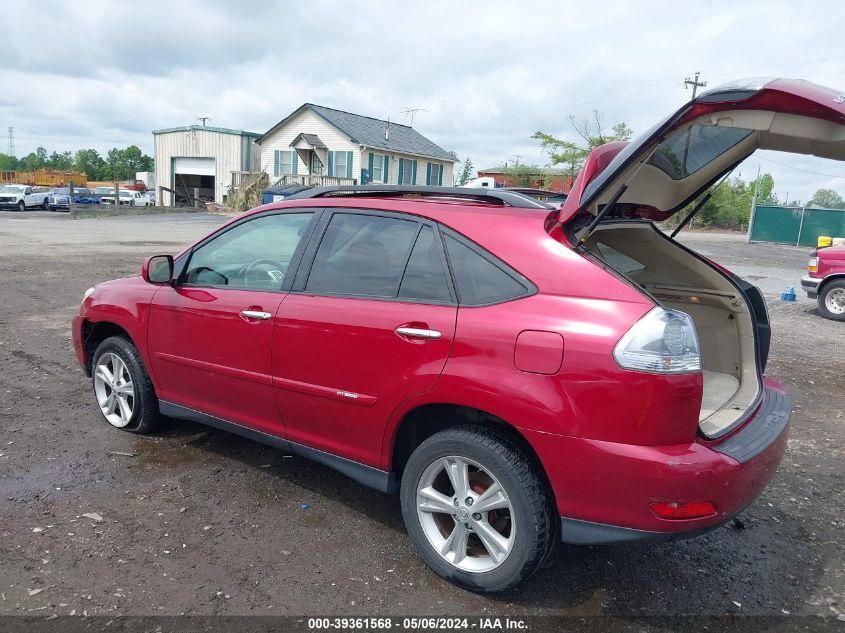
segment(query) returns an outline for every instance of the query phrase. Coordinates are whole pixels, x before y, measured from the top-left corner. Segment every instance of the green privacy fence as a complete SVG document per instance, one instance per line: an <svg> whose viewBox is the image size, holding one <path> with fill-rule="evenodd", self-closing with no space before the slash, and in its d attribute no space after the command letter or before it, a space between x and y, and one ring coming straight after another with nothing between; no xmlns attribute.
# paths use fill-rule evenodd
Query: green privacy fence
<svg viewBox="0 0 845 633"><path fill-rule="evenodd" d="M753 211L748 233L748 241L758 241L782 243L804 246L816 246L818 236L845 237L845 210L808 208L796 208L773 206L756 206Z"/></svg>

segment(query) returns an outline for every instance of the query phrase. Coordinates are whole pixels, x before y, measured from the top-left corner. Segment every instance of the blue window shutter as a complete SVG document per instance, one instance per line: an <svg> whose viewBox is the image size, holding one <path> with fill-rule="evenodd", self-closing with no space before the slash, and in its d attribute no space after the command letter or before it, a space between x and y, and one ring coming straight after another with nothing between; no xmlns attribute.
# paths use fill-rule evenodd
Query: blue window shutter
<svg viewBox="0 0 845 633"><path fill-rule="evenodd" d="M277 177L280 175L280 151L275 149L274 154L274 176Z"/></svg>
<svg viewBox="0 0 845 633"><path fill-rule="evenodd" d="M372 179L373 170L374 162L374 154L371 152L369 153L368 162L369 177L371 181Z"/></svg>
<svg viewBox="0 0 845 633"><path fill-rule="evenodd" d="M416 185L417 181L417 160L413 160L412 163L412 184Z"/></svg>
<svg viewBox="0 0 845 633"><path fill-rule="evenodd" d="M438 186L442 186L443 182L443 165L440 165L440 169L438 177Z"/></svg>
<svg viewBox="0 0 845 633"><path fill-rule="evenodd" d="M399 161L398 182L398 184L403 184L404 168L404 160L400 158Z"/></svg>
<svg viewBox="0 0 845 633"><path fill-rule="evenodd" d="M334 152L329 150L328 155L328 176L333 177L334 175L333 168L334 156Z"/></svg>
<svg viewBox="0 0 845 633"><path fill-rule="evenodd" d="M432 166L430 162L427 162L426 185L431 185L431 174Z"/></svg>
<svg viewBox="0 0 845 633"><path fill-rule="evenodd" d="M347 169L346 178L352 178L353 170L353 151L347 151L346 156L347 161L346 162L346 171Z"/></svg>
<svg viewBox="0 0 845 633"><path fill-rule="evenodd" d="M384 157L383 168L383 180L384 184L389 182L388 177L388 172L389 158L386 154Z"/></svg>

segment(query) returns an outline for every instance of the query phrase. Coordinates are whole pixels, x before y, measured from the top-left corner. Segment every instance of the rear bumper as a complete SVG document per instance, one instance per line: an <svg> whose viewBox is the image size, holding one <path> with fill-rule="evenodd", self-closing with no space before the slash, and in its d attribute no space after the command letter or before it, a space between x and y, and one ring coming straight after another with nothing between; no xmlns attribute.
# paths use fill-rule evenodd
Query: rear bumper
<svg viewBox="0 0 845 633"><path fill-rule="evenodd" d="M806 291L809 298L813 299L817 298L818 293L818 289L823 279L814 278L807 276L801 278L801 285L803 290Z"/></svg>
<svg viewBox="0 0 845 633"><path fill-rule="evenodd" d="M544 465L553 488L561 517L562 539L566 543L587 544L677 540L696 536L729 521L757 497L774 474L781 460L788 437L790 402L781 385L767 378L761 404L751 418L734 433L715 442L699 440L687 445L640 446L568 437L526 433ZM651 510L651 503L662 502L711 501L716 510L715 514L699 519L669 520L657 517Z"/></svg>

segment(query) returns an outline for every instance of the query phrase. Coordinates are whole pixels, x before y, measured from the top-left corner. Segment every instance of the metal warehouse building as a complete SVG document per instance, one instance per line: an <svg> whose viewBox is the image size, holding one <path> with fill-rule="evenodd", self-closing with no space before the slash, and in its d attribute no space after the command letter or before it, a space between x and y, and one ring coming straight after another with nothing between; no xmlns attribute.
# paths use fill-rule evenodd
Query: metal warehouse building
<svg viewBox="0 0 845 633"><path fill-rule="evenodd" d="M239 185L243 174L261 171L259 147L254 143L260 134L238 130L196 125L183 127L154 130L155 181L157 186L158 203L170 206L189 206L208 201L222 204L230 188Z"/></svg>

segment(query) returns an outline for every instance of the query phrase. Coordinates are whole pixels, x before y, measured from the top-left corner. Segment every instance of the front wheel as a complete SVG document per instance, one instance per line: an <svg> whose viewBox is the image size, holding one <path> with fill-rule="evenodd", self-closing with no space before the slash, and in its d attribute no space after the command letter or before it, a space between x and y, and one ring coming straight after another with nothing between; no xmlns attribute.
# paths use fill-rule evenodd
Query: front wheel
<svg viewBox="0 0 845 633"><path fill-rule="evenodd" d="M18 212L25 212L26 208L25 202L22 200L18 202L17 208Z"/></svg>
<svg viewBox="0 0 845 633"><path fill-rule="evenodd" d="M42 203L42 205L41 205L43 210L48 210L48 198L45 198Z"/></svg>
<svg viewBox="0 0 845 633"><path fill-rule="evenodd" d="M538 568L553 546L559 520L555 515L550 493L539 468L522 447L506 434L484 427L462 426L444 430L425 440L412 454L404 470L400 493L403 517L414 546L428 565L442 577L462 587L482 593L500 592L512 588Z"/></svg>
<svg viewBox="0 0 845 633"><path fill-rule="evenodd" d="M121 336L109 337L101 342L94 353L92 365L92 379L95 396L102 415L109 424L119 429L138 434L147 434L156 429L159 421L158 401L151 382L137 348L127 339Z"/></svg>
<svg viewBox="0 0 845 633"><path fill-rule="evenodd" d="M819 311L823 317L834 320L845 321L845 280L833 280L825 285L818 297L818 307Z"/></svg>

